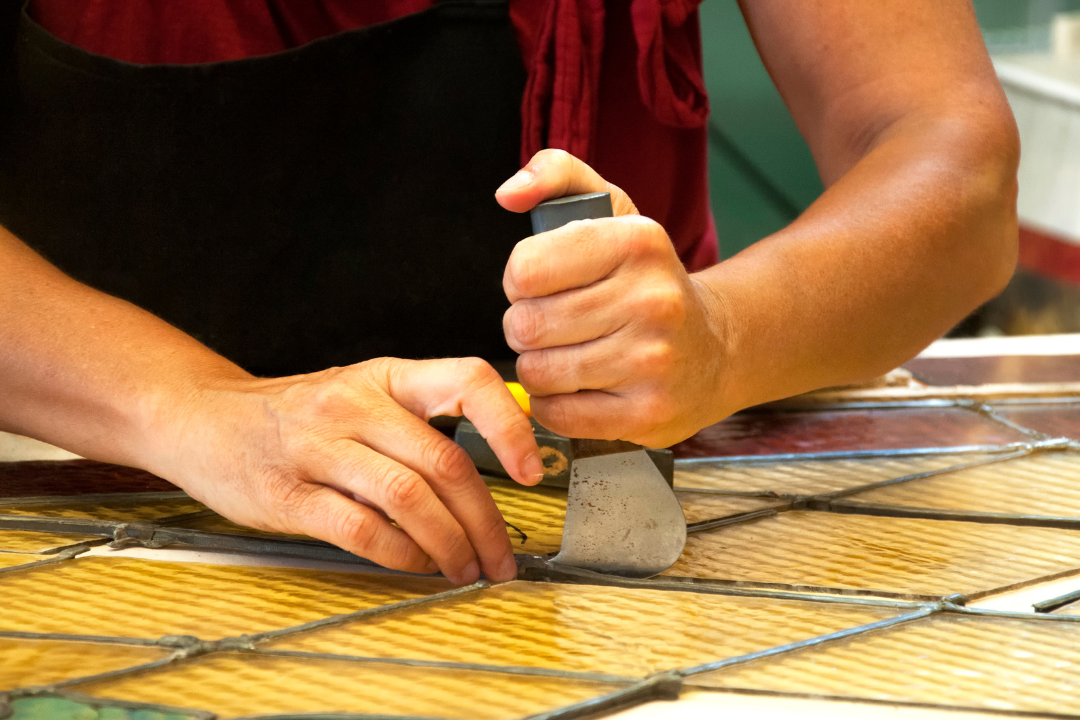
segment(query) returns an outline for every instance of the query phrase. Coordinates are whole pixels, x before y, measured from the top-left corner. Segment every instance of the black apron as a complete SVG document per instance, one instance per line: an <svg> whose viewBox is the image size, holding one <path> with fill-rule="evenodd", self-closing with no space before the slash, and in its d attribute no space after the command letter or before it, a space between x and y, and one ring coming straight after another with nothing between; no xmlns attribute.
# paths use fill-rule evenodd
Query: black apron
<svg viewBox="0 0 1080 720"><path fill-rule="evenodd" d="M135 65L89 53L58 40L7 0L3 24L5 60L0 125L0 223L75 279L148 309L257 375L280 375L312 371L380 356L419 357L478 355L494 361L513 357L502 336L501 317L508 304L500 286L505 262L516 241L530 234L528 218L502 210L494 201L493 191L518 169L521 99L526 77L504 0L457 0L390 22L337 34L279 54L201 65Z"/></svg>

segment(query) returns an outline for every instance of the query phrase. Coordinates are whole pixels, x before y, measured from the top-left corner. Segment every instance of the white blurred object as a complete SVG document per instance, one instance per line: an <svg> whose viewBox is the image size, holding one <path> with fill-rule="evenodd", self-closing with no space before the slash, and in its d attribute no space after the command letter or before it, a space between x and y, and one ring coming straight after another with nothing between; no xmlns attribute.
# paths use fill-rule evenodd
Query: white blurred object
<svg viewBox="0 0 1080 720"><path fill-rule="evenodd" d="M1052 54L1058 59L1067 59L1077 57L1080 53L1080 13L1071 12L1069 13L1059 13L1054 16L1051 27L1050 41Z"/></svg>
<svg viewBox="0 0 1080 720"><path fill-rule="evenodd" d="M960 709L904 706L848 700L831 700L748 694L720 691L695 691L685 686L683 694L678 701L648 703L608 716L609 720L712 720L719 717L728 720L864 720L868 718L902 720L991 720L1002 717L995 713ZM695 681L693 676L686 678L685 683L690 684ZM1051 717L1047 715L1033 715L1033 717Z"/></svg>
<svg viewBox="0 0 1080 720"><path fill-rule="evenodd" d="M19 435L0 432L0 461L60 460L79 459L79 456L65 450L37 440Z"/></svg>

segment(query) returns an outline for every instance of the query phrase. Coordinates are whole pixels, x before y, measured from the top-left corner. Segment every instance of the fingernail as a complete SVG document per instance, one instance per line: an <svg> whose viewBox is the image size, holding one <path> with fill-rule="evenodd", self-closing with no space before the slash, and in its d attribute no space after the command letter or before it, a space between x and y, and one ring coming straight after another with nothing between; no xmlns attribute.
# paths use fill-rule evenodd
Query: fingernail
<svg viewBox="0 0 1080 720"><path fill-rule="evenodd" d="M533 180L533 174L525 170L519 170L516 174L506 181L498 188L497 192L519 189L530 184Z"/></svg>
<svg viewBox="0 0 1080 720"><path fill-rule="evenodd" d="M517 575L517 566L514 556L511 554L504 559L499 568L498 577L496 582L507 582L516 579Z"/></svg>
<svg viewBox="0 0 1080 720"><path fill-rule="evenodd" d="M531 479L531 484L535 484L541 481L544 477L544 468L543 463L538 453L534 452L529 455L525 460L523 469L525 477Z"/></svg>
<svg viewBox="0 0 1080 720"><path fill-rule="evenodd" d="M474 561L468 565L456 579L455 583L459 585L468 585L474 583L479 579L480 573L478 564Z"/></svg>

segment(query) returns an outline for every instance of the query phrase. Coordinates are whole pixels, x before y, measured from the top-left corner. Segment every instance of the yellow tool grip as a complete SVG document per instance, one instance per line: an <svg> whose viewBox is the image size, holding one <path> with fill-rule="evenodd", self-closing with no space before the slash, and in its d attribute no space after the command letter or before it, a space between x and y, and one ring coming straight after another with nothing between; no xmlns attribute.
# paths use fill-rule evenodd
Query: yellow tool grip
<svg viewBox="0 0 1080 720"><path fill-rule="evenodd" d="M528 417L532 417L531 413L530 396L518 382L507 382L506 385L519 405Z"/></svg>

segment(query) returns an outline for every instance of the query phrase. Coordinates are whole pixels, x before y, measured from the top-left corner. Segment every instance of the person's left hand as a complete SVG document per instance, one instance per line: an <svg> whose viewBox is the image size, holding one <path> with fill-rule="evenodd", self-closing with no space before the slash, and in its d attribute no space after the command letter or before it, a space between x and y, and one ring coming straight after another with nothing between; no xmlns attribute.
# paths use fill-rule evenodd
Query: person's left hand
<svg viewBox="0 0 1080 720"><path fill-rule="evenodd" d="M724 356L729 340L720 297L685 271L664 228L639 214L629 197L578 159L560 150L543 150L496 192L496 199L506 209L523 213L545 200L588 192L610 191L615 217L577 222L519 241L508 262L502 283L512 305L503 317L507 343L519 354L516 374L530 395L533 414L542 425L565 436L626 440L653 447L667 447L728 414L721 409Z"/></svg>

